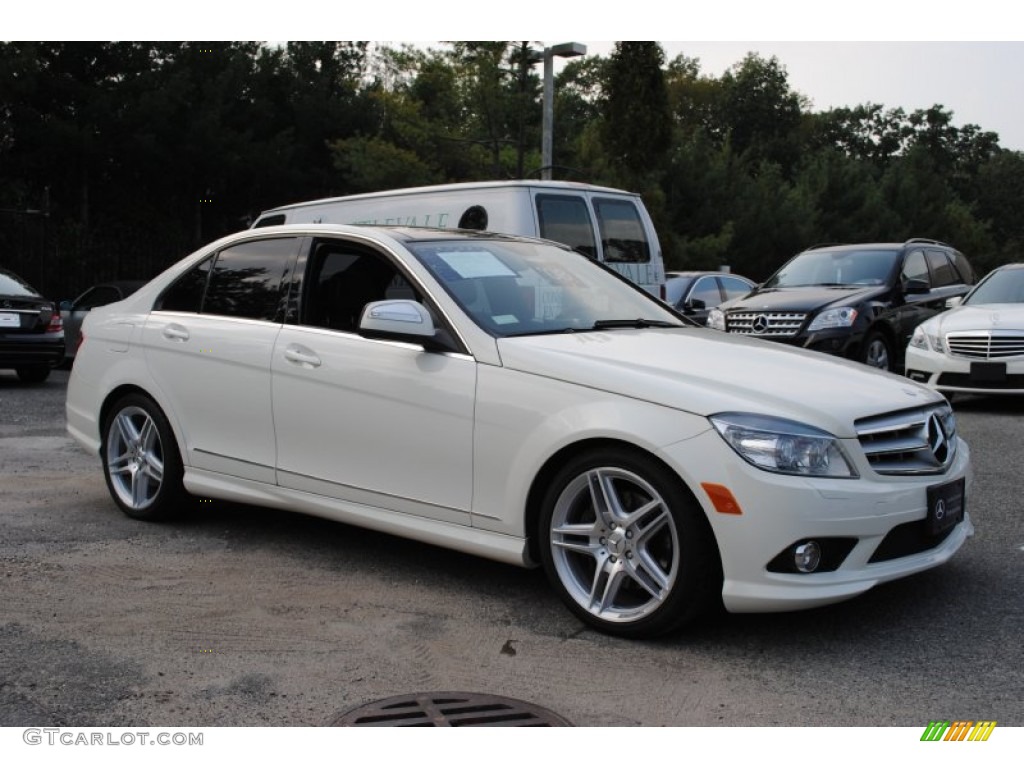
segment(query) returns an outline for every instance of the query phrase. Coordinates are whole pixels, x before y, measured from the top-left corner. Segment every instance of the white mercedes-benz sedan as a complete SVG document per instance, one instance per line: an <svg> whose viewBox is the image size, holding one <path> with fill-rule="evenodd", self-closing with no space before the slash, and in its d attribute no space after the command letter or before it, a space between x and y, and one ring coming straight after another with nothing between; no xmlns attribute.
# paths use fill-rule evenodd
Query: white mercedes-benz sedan
<svg viewBox="0 0 1024 768"><path fill-rule="evenodd" d="M127 515L144 520L172 518L196 495L313 514L524 566L541 564L561 598L581 620L605 632L636 637L672 631L718 605L737 612L792 610L828 604L947 561L972 533L970 450L957 434L953 412L940 393L909 380L811 352L693 327L667 306L581 254L550 242L490 234L401 228L295 225L251 230L222 239L182 260L126 300L90 312L68 387L68 432L100 459L112 499Z"/></svg>
<svg viewBox="0 0 1024 768"><path fill-rule="evenodd" d="M906 375L950 396L956 393L991 394L1024 394L1024 263L1003 265L989 273L959 304L919 325L912 335L906 354Z"/></svg>

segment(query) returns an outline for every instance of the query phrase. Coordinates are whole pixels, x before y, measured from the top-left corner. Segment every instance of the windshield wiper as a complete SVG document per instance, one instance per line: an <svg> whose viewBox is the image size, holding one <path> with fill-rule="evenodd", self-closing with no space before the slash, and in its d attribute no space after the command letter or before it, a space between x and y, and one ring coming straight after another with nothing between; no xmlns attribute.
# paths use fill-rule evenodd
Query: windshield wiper
<svg viewBox="0 0 1024 768"><path fill-rule="evenodd" d="M675 328L684 327L679 324L666 321L641 318L635 319L615 319L597 320L592 327L595 330L626 328L671 327Z"/></svg>

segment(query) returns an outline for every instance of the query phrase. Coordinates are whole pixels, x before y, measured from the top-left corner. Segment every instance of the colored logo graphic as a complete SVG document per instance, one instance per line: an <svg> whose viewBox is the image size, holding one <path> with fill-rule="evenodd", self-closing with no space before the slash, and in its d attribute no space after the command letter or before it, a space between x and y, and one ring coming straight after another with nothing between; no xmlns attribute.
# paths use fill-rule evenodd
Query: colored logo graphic
<svg viewBox="0 0 1024 768"><path fill-rule="evenodd" d="M920 741L987 741L997 724L997 721L930 721L921 737Z"/></svg>

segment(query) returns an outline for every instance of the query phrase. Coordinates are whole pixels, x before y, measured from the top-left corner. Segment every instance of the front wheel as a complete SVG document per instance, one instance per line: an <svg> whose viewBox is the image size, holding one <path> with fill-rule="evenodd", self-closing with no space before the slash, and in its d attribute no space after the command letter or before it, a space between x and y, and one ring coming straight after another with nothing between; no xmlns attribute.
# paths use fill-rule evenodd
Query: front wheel
<svg viewBox="0 0 1024 768"><path fill-rule="evenodd" d="M886 336L876 331L869 334L862 347L861 362L872 367L891 372L894 364L891 346Z"/></svg>
<svg viewBox="0 0 1024 768"><path fill-rule="evenodd" d="M131 394L120 399L111 410L104 423L101 453L106 482L112 497L125 514L133 518L152 521L170 519L183 511L188 496L182 484L183 466L172 430L163 413L151 399L139 394Z"/></svg>
<svg viewBox="0 0 1024 768"><path fill-rule="evenodd" d="M549 579L569 608L583 621L605 633L629 637L653 637L676 629L703 613L720 597L722 578L716 543L703 511L675 475L651 458L635 452L613 448L587 453L571 461L554 479L545 497L540 523L541 559Z"/></svg>

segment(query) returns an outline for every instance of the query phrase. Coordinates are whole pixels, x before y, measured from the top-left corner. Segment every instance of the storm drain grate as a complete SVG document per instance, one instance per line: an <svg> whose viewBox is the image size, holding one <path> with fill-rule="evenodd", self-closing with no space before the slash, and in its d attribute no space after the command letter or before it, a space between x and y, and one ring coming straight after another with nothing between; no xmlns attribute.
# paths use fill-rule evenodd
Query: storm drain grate
<svg viewBox="0 0 1024 768"><path fill-rule="evenodd" d="M531 727L572 726L569 721L545 708L526 702L504 697L486 694L454 692L434 692L409 694L392 697L361 706L340 715L329 724L333 726L371 726L470 727L477 726L500 727L504 726Z"/></svg>

